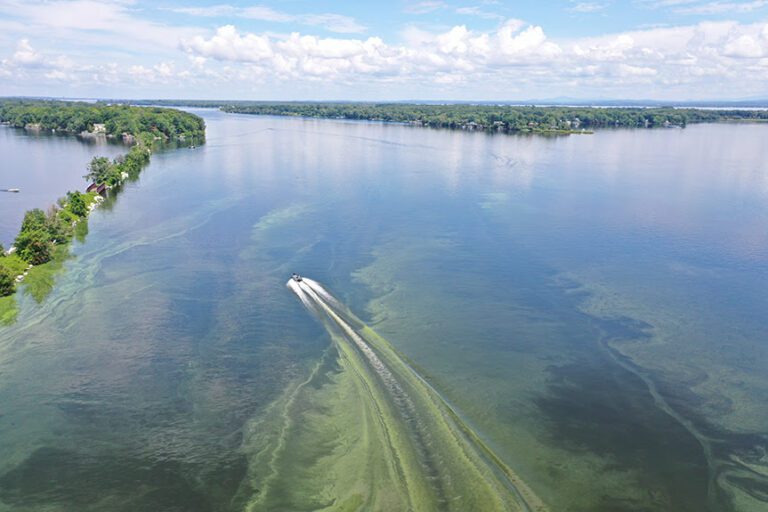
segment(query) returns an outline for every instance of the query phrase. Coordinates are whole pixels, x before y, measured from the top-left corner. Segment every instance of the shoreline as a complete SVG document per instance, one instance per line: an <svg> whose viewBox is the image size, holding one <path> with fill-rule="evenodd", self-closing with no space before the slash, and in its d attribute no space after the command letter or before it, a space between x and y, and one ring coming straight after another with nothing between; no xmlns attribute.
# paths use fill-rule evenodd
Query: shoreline
<svg viewBox="0 0 768 512"><path fill-rule="evenodd" d="M88 165L84 178L89 184L84 192L70 190L45 212L39 207L26 212L19 231L10 248L0 253L0 325L12 324L16 318L16 304L14 298L19 285L26 284L25 290L30 288L29 278L38 274L46 274L45 270L63 262L69 254L72 238L84 239L87 229L80 229L93 211L103 203L110 190L117 192L126 181L136 179L142 170L149 165L153 148L162 147L162 143L171 141L181 147L192 147L205 142L205 123L199 116L174 109L81 104L66 104L48 101L0 101L0 122L13 127L50 133L54 135L83 137L83 133L110 138L120 137L129 150L111 160L106 157L94 157ZM31 292L37 303L42 302L53 287L53 279ZM76 123L84 114L88 114L90 121L84 126ZM44 124L43 119L56 118L55 124ZM39 119L28 123L29 118L35 116Z"/></svg>

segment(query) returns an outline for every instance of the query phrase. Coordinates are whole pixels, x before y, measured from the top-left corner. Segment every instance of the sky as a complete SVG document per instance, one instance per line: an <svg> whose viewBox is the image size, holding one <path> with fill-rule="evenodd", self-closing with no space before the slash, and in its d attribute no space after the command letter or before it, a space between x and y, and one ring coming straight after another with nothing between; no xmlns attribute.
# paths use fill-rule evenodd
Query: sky
<svg viewBox="0 0 768 512"><path fill-rule="evenodd" d="M341 0L228 1L160 0L0 0L0 96L56 96L60 97L289 100L426 100L507 101L554 98L692 100L768 98L768 0L395 0L376 2Z"/></svg>

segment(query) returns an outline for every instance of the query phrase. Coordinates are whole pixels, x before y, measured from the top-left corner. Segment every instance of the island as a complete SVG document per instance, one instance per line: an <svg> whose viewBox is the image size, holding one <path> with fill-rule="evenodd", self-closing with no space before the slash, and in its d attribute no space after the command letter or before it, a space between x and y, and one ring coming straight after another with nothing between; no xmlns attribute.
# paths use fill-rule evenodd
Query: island
<svg viewBox="0 0 768 512"><path fill-rule="evenodd" d="M36 131L46 131L90 137L101 136L121 141L128 148L127 153L112 160L105 157L94 157L88 166L85 178L90 184L85 192L69 191L46 211L35 209L26 212L19 232L12 246L7 251L0 245L0 323L9 323L15 318L15 306L11 296L16 290L16 285L26 279L29 291L38 300L43 298L52 285L52 273L61 266L69 253L68 246L73 238L83 238L86 231L83 221L108 193L115 193L126 180L134 179L149 162L153 150L169 147L192 147L205 141L205 123L199 116L170 108L144 107L117 104L8 99L0 101L0 122L18 128Z"/></svg>

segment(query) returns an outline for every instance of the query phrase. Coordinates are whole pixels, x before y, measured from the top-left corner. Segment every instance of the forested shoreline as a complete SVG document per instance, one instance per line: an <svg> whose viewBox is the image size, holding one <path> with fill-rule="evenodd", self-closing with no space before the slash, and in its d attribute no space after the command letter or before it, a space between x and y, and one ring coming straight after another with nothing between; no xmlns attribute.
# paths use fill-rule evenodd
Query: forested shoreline
<svg viewBox="0 0 768 512"><path fill-rule="evenodd" d="M737 104L724 104L715 108L704 108L694 103L685 103L680 106L665 106L657 104L620 106L612 104L591 106L585 105L522 105L479 103L357 102L268 101L181 100L115 100L113 106L145 105L150 108L178 107L216 108L229 113L357 120L399 123L417 126L490 132L555 134L562 133L588 133L596 129L615 128L641 128L684 127L689 124L731 122L768 122L768 109L751 108Z"/></svg>
<svg viewBox="0 0 768 512"><path fill-rule="evenodd" d="M580 133L602 128L637 128L684 127L689 124L712 122L768 122L768 110L713 110L686 108L610 108L543 106L520 106L453 104L441 105L429 104L315 103L234 103L219 107L225 112L246 114L308 117L393 122L428 127L518 133Z"/></svg>
<svg viewBox="0 0 768 512"><path fill-rule="evenodd" d="M176 145L193 146L205 141L205 123L201 117L174 109L46 101L12 100L0 100L0 122L20 128L93 136L119 137L129 148L127 153L112 160L105 157L93 157L83 178L92 184L86 193L70 191L47 210L33 209L26 213L12 249L7 252L0 245L0 298L13 295L17 284L30 272L40 272L38 265L60 262L68 256L67 246L74 236L84 235L85 230L79 229L90 212L103 198L99 193L118 187L126 180L136 178L142 169L148 165L152 151L170 142ZM0 305L0 324L12 320L8 303Z"/></svg>
<svg viewBox="0 0 768 512"><path fill-rule="evenodd" d="M192 144L203 143L205 136L205 124L201 118L189 113L170 108L135 106L117 104L15 99L0 100L0 122L16 127L38 130L54 131L75 134L104 135L111 138L125 137L128 142L141 141L148 144L155 140L176 141Z"/></svg>

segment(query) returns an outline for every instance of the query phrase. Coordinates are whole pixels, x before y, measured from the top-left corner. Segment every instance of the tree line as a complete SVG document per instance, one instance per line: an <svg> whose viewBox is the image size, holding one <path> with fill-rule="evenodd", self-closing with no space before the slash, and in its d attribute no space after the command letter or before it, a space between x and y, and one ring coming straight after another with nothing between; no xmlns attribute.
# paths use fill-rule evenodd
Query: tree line
<svg viewBox="0 0 768 512"><path fill-rule="evenodd" d="M489 131L516 132L560 132L571 133L599 128L620 127L629 128L682 127L694 123L734 121L768 121L768 110L714 110L687 108L622 108L510 106L506 105L366 103L302 103L298 102L274 103L269 102L249 103L240 102L221 106L224 112L265 115L294 116L394 122L440 128L467 129Z"/></svg>
<svg viewBox="0 0 768 512"><path fill-rule="evenodd" d="M75 227L78 221L86 217L89 212L89 205L94 201L96 194L91 192L86 194L74 191L59 199L56 206L52 206L46 211L35 209L26 212L19 233L14 242L15 252L11 255L6 255L0 244L0 297L12 294L15 289L15 275L29 264L34 265L44 264L53 258L57 245L62 245L68 243L74 235Z"/></svg>
<svg viewBox="0 0 768 512"><path fill-rule="evenodd" d="M205 124L201 117L185 112L168 108L105 104L100 102L94 103L13 99L1 99L0 104L0 121L19 128L30 127L76 134L94 132L97 125L103 125L104 133L111 137L121 137L127 135L137 138L171 141L180 141L192 144L203 143L205 135Z"/></svg>

